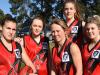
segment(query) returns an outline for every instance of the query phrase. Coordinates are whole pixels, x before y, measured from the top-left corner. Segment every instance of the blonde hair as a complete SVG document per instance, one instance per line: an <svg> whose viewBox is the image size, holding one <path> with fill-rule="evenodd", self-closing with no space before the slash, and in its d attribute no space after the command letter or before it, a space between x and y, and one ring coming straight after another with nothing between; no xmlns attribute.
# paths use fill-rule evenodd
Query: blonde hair
<svg viewBox="0 0 100 75"><path fill-rule="evenodd" d="M93 23L97 25L99 29L100 27L100 16L98 15L93 15L93 16L87 19L85 27L89 24L87 23Z"/></svg>
<svg viewBox="0 0 100 75"><path fill-rule="evenodd" d="M64 20L57 18L56 18L52 20L51 26L54 24L56 24L60 26L61 26L64 31L66 30L67 26Z"/></svg>
<svg viewBox="0 0 100 75"><path fill-rule="evenodd" d="M65 21L62 19L56 18L54 19L53 19L51 24L49 25L52 26L54 24L56 24L60 26L64 31L66 33L66 37L68 40L69 35L67 34L68 28L68 26L67 26Z"/></svg>

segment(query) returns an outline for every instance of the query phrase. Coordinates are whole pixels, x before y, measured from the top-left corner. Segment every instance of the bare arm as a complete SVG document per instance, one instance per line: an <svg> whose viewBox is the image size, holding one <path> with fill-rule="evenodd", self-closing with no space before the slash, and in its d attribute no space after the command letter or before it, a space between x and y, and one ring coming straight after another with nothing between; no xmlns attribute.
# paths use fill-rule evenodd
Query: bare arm
<svg viewBox="0 0 100 75"><path fill-rule="evenodd" d="M22 58L26 65L32 68L32 69L35 74L36 70L32 62L28 56L24 48L22 46Z"/></svg>
<svg viewBox="0 0 100 75"><path fill-rule="evenodd" d="M78 46L74 43L72 43L70 49L70 50L72 57L76 70L76 75L82 75L83 74L82 61L80 50Z"/></svg>
<svg viewBox="0 0 100 75"><path fill-rule="evenodd" d="M51 70L51 75L56 75L55 71L53 70Z"/></svg>
<svg viewBox="0 0 100 75"><path fill-rule="evenodd" d="M26 65L30 67L31 69L32 67L33 72L36 73L36 70L32 62L28 56L24 48L24 43L23 38L17 37L18 38L14 38L14 41L18 42L21 46L22 48L22 58ZM38 75L36 74L30 73L29 75Z"/></svg>

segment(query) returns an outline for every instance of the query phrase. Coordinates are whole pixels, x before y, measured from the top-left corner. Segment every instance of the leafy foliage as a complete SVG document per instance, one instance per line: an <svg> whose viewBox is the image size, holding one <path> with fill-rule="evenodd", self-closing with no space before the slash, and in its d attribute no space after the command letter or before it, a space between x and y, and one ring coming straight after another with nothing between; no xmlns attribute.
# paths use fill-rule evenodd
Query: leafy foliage
<svg viewBox="0 0 100 75"><path fill-rule="evenodd" d="M64 17L63 14L63 4L65 0L9 0L9 4L10 3L12 7L10 9L12 13L15 17L17 21L20 25L18 26L24 28L25 26L29 26L29 23L25 23L28 21L36 15L42 15L44 18L47 26L49 26L49 22L50 22L52 17L55 16L60 17L58 18L62 18ZM100 14L100 0L76 0L78 3L81 9L80 8L83 17L84 14L86 18L88 16L91 15L96 14ZM94 1L93 3L90 1Z"/></svg>
<svg viewBox="0 0 100 75"><path fill-rule="evenodd" d="M85 12L86 16L90 16L94 14L100 15L100 0L81 0L83 3L85 7L85 11L87 12Z"/></svg>
<svg viewBox="0 0 100 75"><path fill-rule="evenodd" d="M0 24L1 22L4 17L4 13L0 8Z"/></svg>

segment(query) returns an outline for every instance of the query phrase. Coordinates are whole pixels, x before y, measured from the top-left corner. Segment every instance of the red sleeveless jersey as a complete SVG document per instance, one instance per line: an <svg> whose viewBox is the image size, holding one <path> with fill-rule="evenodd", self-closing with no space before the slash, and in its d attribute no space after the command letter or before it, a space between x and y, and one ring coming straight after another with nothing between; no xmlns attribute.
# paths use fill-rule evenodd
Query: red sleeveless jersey
<svg viewBox="0 0 100 75"><path fill-rule="evenodd" d="M83 38L82 40L83 36L82 26L82 22L77 19L75 19L68 28L68 33L66 33L70 35L70 39L74 42L80 47L81 46L83 41L82 42Z"/></svg>
<svg viewBox="0 0 100 75"><path fill-rule="evenodd" d="M89 44L87 42L84 46L82 52L83 61L84 75L100 75L100 40L89 52L88 46L89 48Z"/></svg>
<svg viewBox="0 0 100 75"><path fill-rule="evenodd" d="M18 65L17 63L16 67L13 66L14 62L17 62L15 61L16 57L14 50L16 49L16 44L13 40L12 45L13 48L12 51L8 51L8 50L4 45L0 39L0 75L8 75L9 71L10 72L10 75L18 75L17 70L17 68L15 68L19 66ZM11 73L10 71L12 69Z"/></svg>
<svg viewBox="0 0 100 75"><path fill-rule="evenodd" d="M67 42L66 40L62 48L61 49L61 50L58 54L58 47L54 47L52 51L53 51L53 57L52 55L53 61L53 62L56 72L57 75L74 75L75 74L75 70L73 69L75 69L73 65L72 57L70 53L70 47L71 43L68 39ZM66 63L65 67L64 71L63 69L64 63L65 65Z"/></svg>
<svg viewBox="0 0 100 75"><path fill-rule="evenodd" d="M37 68L38 75L48 75L48 72L47 72L47 57L45 57L46 59L44 61L41 61L42 58L44 58L45 55L45 52L41 52L43 50L43 43L44 43L45 38L41 36L41 41L39 43L36 43L36 41L29 35L24 36L24 46L25 46L25 49L29 57L32 61L35 66L35 68ZM21 70L20 75L26 75L28 73L29 67L26 66ZM41 52L41 53L40 52ZM40 53L40 54L39 54Z"/></svg>

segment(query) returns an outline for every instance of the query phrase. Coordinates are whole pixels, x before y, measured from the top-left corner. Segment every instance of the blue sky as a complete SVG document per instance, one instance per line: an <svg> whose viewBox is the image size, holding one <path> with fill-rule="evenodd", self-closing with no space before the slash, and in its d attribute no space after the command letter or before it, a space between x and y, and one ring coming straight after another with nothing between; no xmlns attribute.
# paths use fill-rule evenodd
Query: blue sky
<svg viewBox="0 0 100 75"><path fill-rule="evenodd" d="M0 0L0 9L2 9L5 14L9 14L7 13L11 14L10 9L11 6L8 1L10 0Z"/></svg>

